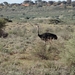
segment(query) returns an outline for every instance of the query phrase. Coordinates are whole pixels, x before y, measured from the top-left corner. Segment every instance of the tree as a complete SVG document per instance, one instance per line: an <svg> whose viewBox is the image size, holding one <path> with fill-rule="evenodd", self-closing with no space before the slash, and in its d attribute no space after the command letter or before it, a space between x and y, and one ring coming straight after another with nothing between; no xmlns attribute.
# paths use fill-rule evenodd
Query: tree
<svg viewBox="0 0 75 75"><path fill-rule="evenodd" d="M38 7L41 7L42 5L42 0L36 0L36 3Z"/></svg>
<svg viewBox="0 0 75 75"><path fill-rule="evenodd" d="M25 4L26 3L30 3L30 0L25 0L23 3Z"/></svg>
<svg viewBox="0 0 75 75"><path fill-rule="evenodd" d="M42 5L44 6L48 4L47 3L46 1L42 1Z"/></svg>
<svg viewBox="0 0 75 75"><path fill-rule="evenodd" d="M63 4L67 4L67 2L66 1L62 1Z"/></svg>
<svg viewBox="0 0 75 75"><path fill-rule="evenodd" d="M8 2L4 2L3 1L4 5L8 6L10 4Z"/></svg>
<svg viewBox="0 0 75 75"><path fill-rule="evenodd" d="M59 5L63 2L59 1L58 0L57 5Z"/></svg>
<svg viewBox="0 0 75 75"><path fill-rule="evenodd" d="M53 5L54 1L49 1L47 2L51 5Z"/></svg>
<svg viewBox="0 0 75 75"><path fill-rule="evenodd" d="M34 2L30 0L26 0L22 3L25 4L34 5Z"/></svg>

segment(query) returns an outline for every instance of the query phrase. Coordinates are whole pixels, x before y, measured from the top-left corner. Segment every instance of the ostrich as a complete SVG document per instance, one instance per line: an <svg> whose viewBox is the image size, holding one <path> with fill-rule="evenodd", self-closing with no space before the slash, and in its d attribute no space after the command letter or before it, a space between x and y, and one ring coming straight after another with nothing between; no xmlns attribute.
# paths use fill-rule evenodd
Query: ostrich
<svg viewBox="0 0 75 75"><path fill-rule="evenodd" d="M46 41L54 39L55 40L57 40L58 36L57 38L57 35L51 33L47 33L39 34L39 26L37 26L38 28L38 35L42 40L46 42Z"/></svg>

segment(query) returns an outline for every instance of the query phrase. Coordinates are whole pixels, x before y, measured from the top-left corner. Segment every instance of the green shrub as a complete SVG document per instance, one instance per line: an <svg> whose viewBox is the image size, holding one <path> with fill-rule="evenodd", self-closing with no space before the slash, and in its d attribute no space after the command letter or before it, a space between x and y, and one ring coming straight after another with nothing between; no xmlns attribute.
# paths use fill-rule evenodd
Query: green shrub
<svg viewBox="0 0 75 75"><path fill-rule="evenodd" d="M6 21L4 19L0 18L0 28L1 28L5 27Z"/></svg>

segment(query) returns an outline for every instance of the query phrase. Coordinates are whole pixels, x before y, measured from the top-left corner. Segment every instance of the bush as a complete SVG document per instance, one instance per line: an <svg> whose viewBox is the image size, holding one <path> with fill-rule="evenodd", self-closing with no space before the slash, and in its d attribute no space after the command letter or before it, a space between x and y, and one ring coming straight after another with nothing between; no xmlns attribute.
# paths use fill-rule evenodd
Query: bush
<svg viewBox="0 0 75 75"><path fill-rule="evenodd" d="M65 54L66 52L65 56L66 55L65 57L69 65L70 63L71 67L72 65L75 66L75 34L74 34L72 39L69 40L66 45L66 49Z"/></svg>
<svg viewBox="0 0 75 75"><path fill-rule="evenodd" d="M64 22L58 19L50 19L49 22L50 20L50 24L56 24Z"/></svg>
<svg viewBox="0 0 75 75"><path fill-rule="evenodd" d="M0 29L4 27L5 27L6 21L4 19L0 18Z"/></svg>
<svg viewBox="0 0 75 75"><path fill-rule="evenodd" d="M49 44L44 45L46 44L42 42L38 42L34 48L35 49L33 53L35 56L44 60L59 60L60 58L59 53L60 55L59 44L59 43L54 41Z"/></svg>
<svg viewBox="0 0 75 75"><path fill-rule="evenodd" d="M2 28L6 26L5 23L6 25L6 20L2 18L0 18L0 37L6 38L8 35L8 33L4 32Z"/></svg>
<svg viewBox="0 0 75 75"><path fill-rule="evenodd" d="M37 42L34 48L33 54L37 57L43 59L48 60L48 58L46 54L46 47L44 43L43 42L39 42L38 44Z"/></svg>

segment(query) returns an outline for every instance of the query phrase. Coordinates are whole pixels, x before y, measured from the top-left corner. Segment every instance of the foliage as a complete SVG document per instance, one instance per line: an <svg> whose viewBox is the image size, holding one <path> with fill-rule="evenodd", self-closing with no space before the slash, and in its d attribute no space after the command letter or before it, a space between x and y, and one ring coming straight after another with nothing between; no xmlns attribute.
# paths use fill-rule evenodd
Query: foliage
<svg viewBox="0 0 75 75"><path fill-rule="evenodd" d="M56 24L64 22L58 19L50 19L50 24Z"/></svg>
<svg viewBox="0 0 75 75"><path fill-rule="evenodd" d="M0 28L2 28L6 26L5 23L6 25L6 21L2 18L0 18Z"/></svg>

